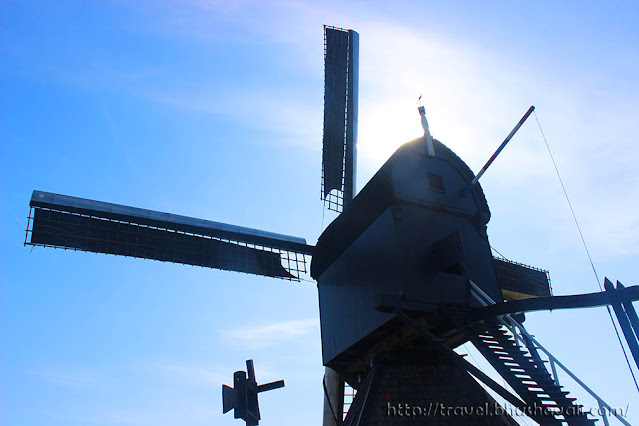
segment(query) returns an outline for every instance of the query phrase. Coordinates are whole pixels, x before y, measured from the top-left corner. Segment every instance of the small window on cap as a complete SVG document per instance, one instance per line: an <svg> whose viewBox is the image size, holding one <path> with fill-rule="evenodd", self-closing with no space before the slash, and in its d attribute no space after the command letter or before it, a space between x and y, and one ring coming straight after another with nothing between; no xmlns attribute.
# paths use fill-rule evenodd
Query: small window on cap
<svg viewBox="0 0 639 426"><path fill-rule="evenodd" d="M429 187L432 191L433 190L440 192L445 192L444 184L442 176L434 173L429 172L427 175Z"/></svg>

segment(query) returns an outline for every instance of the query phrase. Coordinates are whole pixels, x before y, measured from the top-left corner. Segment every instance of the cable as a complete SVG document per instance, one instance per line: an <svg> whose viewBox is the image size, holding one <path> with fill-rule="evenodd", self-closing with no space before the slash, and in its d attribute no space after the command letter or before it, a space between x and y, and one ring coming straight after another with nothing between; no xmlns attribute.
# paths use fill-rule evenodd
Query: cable
<svg viewBox="0 0 639 426"><path fill-rule="evenodd" d="M587 245L579 224L571 202L555 161L544 133L539 121L537 114L534 111L535 118L555 170L571 212L573 219L575 223L592 269L601 292L603 290L602 286ZM639 385L632 368L625 348L621 339L618 329L611 312L610 307L606 305L607 310L618 340L625 358L627 364L638 392L639 392Z"/></svg>
<svg viewBox="0 0 639 426"><path fill-rule="evenodd" d="M493 247L489 245L492 250L494 251L504 259L508 261L510 259L508 259L501 253L496 249Z"/></svg>
<svg viewBox="0 0 639 426"><path fill-rule="evenodd" d="M469 351L467 345L466 347L466 343L464 343L463 347L473 360L474 362L475 360L475 365L479 367L479 364L471 352Z"/></svg>
<svg viewBox="0 0 639 426"><path fill-rule="evenodd" d="M588 248L583 235L571 202L567 193L567 191L560 175L555 161L550 149L544 133L542 129L536 113L535 111L535 117L543 139L549 154L563 191L571 212L573 219L575 223L588 258L596 279L601 292L604 291L602 287Z"/></svg>

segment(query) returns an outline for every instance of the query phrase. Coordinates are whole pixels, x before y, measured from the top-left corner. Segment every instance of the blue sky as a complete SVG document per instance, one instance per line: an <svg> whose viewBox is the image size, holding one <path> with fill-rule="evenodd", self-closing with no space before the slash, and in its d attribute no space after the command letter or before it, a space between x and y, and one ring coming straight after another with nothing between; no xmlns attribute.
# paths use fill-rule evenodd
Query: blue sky
<svg viewBox="0 0 639 426"><path fill-rule="evenodd" d="M285 379L287 387L260 397L264 425L318 424L321 420L322 376L316 287L312 282L293 283L242 274L110 256L22 247L29 199L33 188L169 212L304 237L312 245L332 216L323 214L320 193L323 84L322 24L356 29L360 34L359 189L399 145L422 134L415 103L422 93L433 134L478 171L528 107L534 104L575 207L599 275L631 285L638 284L639 235L636 112L639 108L639 32L636 28L637 6L631 2L544 2L508 4L501 2L350 2L246 1L46 2L6 1L1 4L1 215L1 417L6 425L239 425L221 410L220 386L253 357L259 381ZM488 229L491 244L509 258L550 270L555 295L594 291L598 288L534 119L530 119L481 180L493 215ZM612 406L629 407L630 422L639 420L639 398L604 309L576 311L529 314L527 328ZM579 396L575 384L565 384Z"/></svg>

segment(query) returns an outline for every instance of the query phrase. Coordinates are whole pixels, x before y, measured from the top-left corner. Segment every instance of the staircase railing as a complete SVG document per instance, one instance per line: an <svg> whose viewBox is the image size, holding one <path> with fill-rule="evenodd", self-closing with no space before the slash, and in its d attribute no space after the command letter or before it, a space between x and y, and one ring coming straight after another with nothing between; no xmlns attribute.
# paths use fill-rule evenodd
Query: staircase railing
<svg viewBox="0 0 639 426"><path fill-rule="evenodd" d="M504 316L506 317L499 318L500 323L506 327L513 335L515 339L526 345L526 343L522 335L529 339L534 344L536 349L541 350L548 358L551 364L551 368L553 371L553 375L556 380L556 366L558 366L596 400L599 406L603 421L606 426L609 424L606 416L606 412L611 414L624 425L629 426L631 425L615 410L600 397L553 355L531 335L526 331L524 327L509 315ZM471 288L471 293L479 303L485 306L496 303L486 293L473 282L469 280ZM516 330L519 329L519 334Z"/></svg>

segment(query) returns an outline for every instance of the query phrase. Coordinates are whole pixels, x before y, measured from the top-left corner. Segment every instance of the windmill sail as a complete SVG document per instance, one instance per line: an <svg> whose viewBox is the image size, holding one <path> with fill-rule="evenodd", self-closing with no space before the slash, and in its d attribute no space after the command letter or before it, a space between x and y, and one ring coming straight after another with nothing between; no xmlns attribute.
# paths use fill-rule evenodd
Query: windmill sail
<svg viewBox="0 0 639 426"><path fill-rule="evenodd" d="M299 281L300 274L306 272L306 257L312 253L312 246L307 245L305 239L200 219L51 193L35 190L30 203L31 209L25 244L29 245L53 247L150 259L247 273Z"/></svg>
<svg viewBox="0 0 639 426"><path fill-rule="evenodd" d="M325 93L322 171L322 199L326 201L330 210L341 212L355 196L356 154L358 105L358 73L359 51L359 34L354 31L325 26Z"/></svg>

